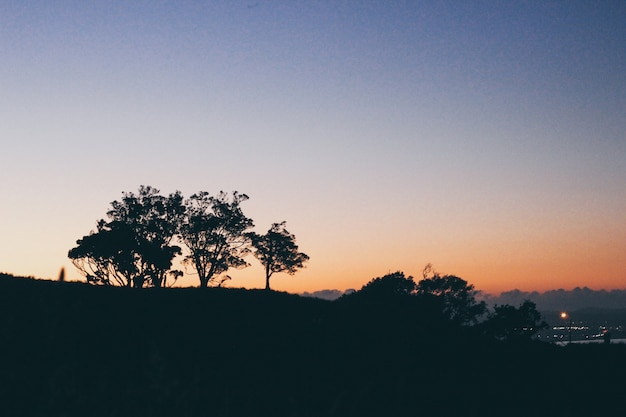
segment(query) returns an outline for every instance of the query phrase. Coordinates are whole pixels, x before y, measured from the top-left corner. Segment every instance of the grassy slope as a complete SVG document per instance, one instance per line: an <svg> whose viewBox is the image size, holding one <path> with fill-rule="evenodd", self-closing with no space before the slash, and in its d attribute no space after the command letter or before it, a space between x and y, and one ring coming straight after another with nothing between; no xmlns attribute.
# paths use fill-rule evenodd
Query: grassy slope
<svg viewBox="0 0 626 417"><path fill-rule="evenodd" d="M0 277L0 415L95 416L382 416L425 415L458 416L595 415L599 402L613 406L625 389L626 350L624 346L572 346L564 348L538 344L519 346L487 342L460 331L432 325L427 317L399 305L356 306L271 292L222 289L133 290Z"/></svg>

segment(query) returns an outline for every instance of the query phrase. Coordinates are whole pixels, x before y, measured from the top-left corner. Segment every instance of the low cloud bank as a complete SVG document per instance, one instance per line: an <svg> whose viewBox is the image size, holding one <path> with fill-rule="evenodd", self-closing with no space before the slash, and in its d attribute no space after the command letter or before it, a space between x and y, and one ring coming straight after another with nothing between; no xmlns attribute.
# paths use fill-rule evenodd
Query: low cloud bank
<svg viewBox="0 0 626 417"><path fill-rule="evenodd" d="M342 295L351 293L355 291L354 289L350 289L343 291L335 289L326 289L312 292L305 292L299 295L307 297L318 298L328 300L334 300L342 296Z"/></svg>
<svg viewBox="0 0 626 417"><path fill-rule="evenodd" d="M535 291L531 292L521 291L516 289L511 291L504 292L497 296L482 293L479 298L485 301L492 306L495 304L506 304L517 306L527 299L535 303L538 310L547 311L551 311L562 310L569 311L587 308L602 308L613 309L626 308L626 290L593 290L587 287L577 287L572 290L566 290L562 289L552 290L541 293Z"/></svg>
<svg viewBox="0 0 626 417"><path fill-rule="evenodd" d="M577 287L572 290L557 289L540 293L536 291L529 292L516 289L504 292L497 296L480 292L477 298L486 302L489 306L507 304L514 306L518 306L526 300L530 300L536 304L539 311L570 311L588 308L621 309L626 308L626 290L593 290L587 287ZM305 292L299 295L329 300L335 300L343 295L356 291L352 288L344 291L334 289L325 289L312 292Z"/></svg>

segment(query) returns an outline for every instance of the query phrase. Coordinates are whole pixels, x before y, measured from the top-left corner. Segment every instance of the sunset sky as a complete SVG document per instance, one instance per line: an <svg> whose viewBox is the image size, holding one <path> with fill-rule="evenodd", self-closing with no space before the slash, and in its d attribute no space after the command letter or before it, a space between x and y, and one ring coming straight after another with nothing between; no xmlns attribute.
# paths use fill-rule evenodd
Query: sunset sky
<svg viewBox="0 0 626 417"><path fill-rule="evenodd" d="M437 271L458 275L484 291L569 289L579 286L601 289L626 288L626 1L555 1L204 1L0 1L0 271L54 279L64 265L69 279L80 279L66 253L104 217L110 202L145 183L164 192L236 191L250 195L242 207L261 233L283 219L311 260L295 277L274 275L272 287L289 292L358 288L374 277L398 270L419 277L425 263L433 263ZM264 276L254 257L250 269L229 271L233 287L263 288ZM198 285L194 277L186 277L180 285Z"/></svg>

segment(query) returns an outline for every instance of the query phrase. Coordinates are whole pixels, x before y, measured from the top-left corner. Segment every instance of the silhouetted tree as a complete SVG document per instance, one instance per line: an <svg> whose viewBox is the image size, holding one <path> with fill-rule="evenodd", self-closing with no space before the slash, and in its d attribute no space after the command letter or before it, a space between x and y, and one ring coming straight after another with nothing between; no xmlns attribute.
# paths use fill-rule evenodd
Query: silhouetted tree
<svg viewBox="0 0 626 417"><path fill-rule="evenodd" d="M507 304L503 305L496 305L493 312L489 314L487 320L481 324L487 335L502 340L510 340L529 339L540 330L549 327L542 319L541 315L536 308L536 304L526 299L518 308Z"/></svg>
<svg viewBox="0 0 626 417"><path fill-rule="evenodd" d="M178 191L167 197L159 195L159 190L148 186L140 186L138 194L125 192L121 201L111 202L112 209L107 212L109 222L103 219L97 222L97 230L77 241L77 246L69 251L68 256L80 272L86 277L87 281L94 284L130 286L138 288L148 285L158 287L166 286L168 274L175 279L182 275L181 271L171 270L173 258L182 251L180 247L171 244L177 232L183 211L182 196Z"/></svg>
<svg viewBox="0 0 626 417"><path fill-rule="evenodd" d="M298 247L295 242L295 236L287 231L285 227L285 221L273 224L266 234L262 235L254 233L249 234L254 250L254 255L265 268L265 278L266 282L265 289L270 291L270 278L275 273L285 272L291 275L295 274L298 269L303 267L305 262L309 260L309 256L304 253L298 251Z"/></svg>
<svg viewBox="0 0 626 417"><path fill-rule="evenodd" d="M90 284L107 285L131 286L138 281L137 276L140 272L135 264L136 241L129 227L119 222L108 223L101 219L97 226L97 231L93 231L88 235L77 241L77 246L69 251L68 256L74 265Z"/></svg>
<svg viewBox="0 0 626 417"><path fill-rule="evenodd" d="M412 276L406 276L402 271L398 271L383 276L372 279L359 290L348 295L345 297L350 297L354 296L363 298L376 299L387 299L402 296L412 296L416 288L416 284L414 281Z"/></svg>
<svg viewBox="0 0 626 417"><path fill-rule="evenodd" d="M447 319L455 323L464 325L476 323L481 316L485 314L486 310L486 303L476 301L476 292L473 285L468 284L467 281L452 275L441 275L432 271L432 267L429 263L424 271L424 278L417 283L416 290L416 295L420 297L433 299L439 304L443 314ZM431 277L427 277L428 272L433 272Z"/></svg>
<svg viewBox="0 0 626 417"><path fill-rule="evenodd" d="M185 263L192 265L198 274L201 287L207 287L210 283L221 282L216 278L230 268L241 268L248 265L244 258L250 251L247 230L253 227L253 221L244 215L240 206L242 202L248 199L247 195L234 192L230 198L226 192L221 192L216 196L211 196L206 192L201 192L191 196L184 203L186 209L184 219L180 229L180 238L189 250L189 254L185 257Z"/></svg>
<svg viewBox="0 0 626 417"><path fill-rule="evenodd" d="M442 321L437 306L427 300L422 300L415 296L416 284L411 276L406 276L401 270L379 277L373 278L359 290L344 295L339 299L337 304L341 313L337 319L345 320L343 325L349 327L357 334L370 334L375 335L368 343L376 350L384 350L388 339L402 334L412 338L416 331L425 331L433 335L432 329L439 326Z"/></svg>

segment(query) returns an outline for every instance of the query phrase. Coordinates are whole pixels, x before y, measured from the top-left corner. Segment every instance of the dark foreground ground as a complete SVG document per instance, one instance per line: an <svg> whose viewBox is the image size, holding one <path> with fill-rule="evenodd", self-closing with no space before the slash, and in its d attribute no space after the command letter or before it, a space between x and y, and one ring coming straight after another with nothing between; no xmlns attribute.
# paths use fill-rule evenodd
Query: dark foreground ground
<svg viewBox="0 0 626 417"><path fill-rule="evenodd" d="M0 416L582 416L623 415L626 390L626 345L574 345L563 347L540 343L502 344L485 340L470 332L431 322L428 317L399 305L349 305L272 292L218 289L133 290L0 277Z"/></svg>

